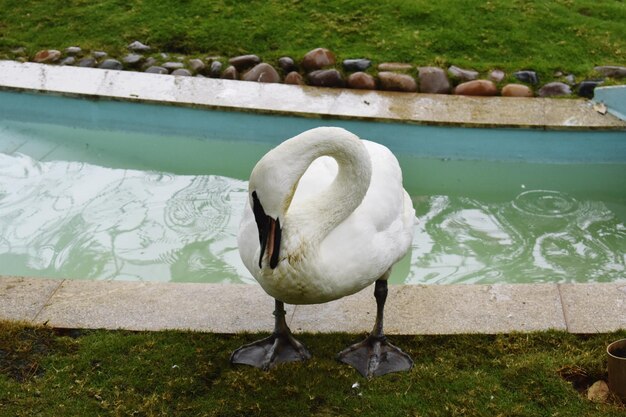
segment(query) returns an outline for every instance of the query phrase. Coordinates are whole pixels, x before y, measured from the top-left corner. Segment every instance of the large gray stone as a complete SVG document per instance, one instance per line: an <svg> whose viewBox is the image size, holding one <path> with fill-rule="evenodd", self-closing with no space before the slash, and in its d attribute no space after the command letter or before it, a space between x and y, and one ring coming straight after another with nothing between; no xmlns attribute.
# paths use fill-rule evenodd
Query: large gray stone
<svg viewBox="0 0 626 417"><path fill-rule="evenodd" d="M122 58L122 61L126 66L131 67L136 67L140 65L144 59L143 55L137 54L133 54L131 53Z"/></svg>
<svg viewBox="0 0 626 417"><path fill-rule="evenodd" d="M518 71L513 74L519 81L521 81L525 83L533 84L534 85L539 83L539 78L535 71L527 70L521 70L523 71Z"/></svg>
<svg viewBox="0 0 626 417"><path fill-rule="evenodd" d="M280 67L284 74L288 74L294 71L297 71L297 67L294 61L291 57L282 57L278 59L278 66Z"/></svg>
<svg viewBox="0 0 626 417"><path fill-rule="evenodd" d="M235 66L231 65L225 69L221 76L222 79L228 79L235 80L239 79L239 74Z"/></svg>
<svg viewBox="0 0 626 417"><path fill-rule="evenodd" d="M219 61L212 61L210 65L209 73L209 77L214 78L220 78L223 64Z"/></svg>
<svg viewBox="0 0 626 417"><path fill-rule="evenodd" d="M206 66L204 62L200 59L195 58L197 59L190 59L188 63L190 68L194 73L198 73L202 72L205 68Z"/></svg>
<svg viewBox="0 0 626 417"><path fill-rule="evenodd" d="M419 90L421 93L442 94L449 94L451 89L451 85L445 72L441 68L433 67L419 67Z"/></svg>

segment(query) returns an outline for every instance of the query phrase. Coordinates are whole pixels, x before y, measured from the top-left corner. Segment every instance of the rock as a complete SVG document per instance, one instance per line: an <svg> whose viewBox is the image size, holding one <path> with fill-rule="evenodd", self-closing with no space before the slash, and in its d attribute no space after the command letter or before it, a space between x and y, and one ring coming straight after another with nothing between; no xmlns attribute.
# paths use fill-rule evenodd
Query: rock
<svg viewBox="0 0 626 417"><path fill-rule="evenodd" d="M150 51L150 47L138 41L135 41L128 45L128 49L135 52L146 52Z"/></svg>
<svg viewBox="0 0 626 417"><path fill-rule="evenodd" d="M518 80L527 83L532 84L534 85L539 83L539 79L535 71L524 70L522 71L518 71L513 74Z"/></svg>
<svg viewBox="0 0 626 417"><path fill-rule="evenodd" d="M95 59L100 59L104 58L109 55L106 52L102 51L94 51L92 54Z"/></svg>
<svg viewBox="0 0 626 417"><path fill-rule="evenodd" d="M203 71L204 70L206 66L204 62L200 59L195 58L197 59L190 59L188 62L189 66L194 73L198 73Z"/></svg>
<svg viewBox="0 0 626 417"><path fill-rule="evenodd" d="M376 82L374 77L364 72L356 72L349 75L347 79L347 83L348 87L355 89L374 90L376 89Z"/></svg>
<svg viewBox="0 0 626 417"><path fill-rule="evenodd" d="M531 88L525 85L521 84L515 84L511 83L513 84L508 84L503 87L501 92L502 96L511 97L533 97L533 92Z"/></svg>
<svg viewBox="0 0 626 417"><path fill-rule="evenodd" d="M285 78L284 81L285 84L300 85L305 85L304 79L303 78L298 72L294 71L288 73Z"/></svg>
<svg viewBox="0 0 626 417"><path fill-rule="evenodd" d="M148 57L144 62L142 66L142 68L144 71L148 68L152 66L157 66L157 62L156 58L152 57Z"/></svg>
<svg viewBox="0 0 626 417"><path fill-rule="evenodd" d="M135 67L139 66L144 59L145 58L141 55L137 54L129 54L122 58L122 61L126 66L131 67Z"/></svg>
<svg viewBox="0 0 626 417"><path fill-rule="evenodd" d="M360 59L347 59L343 61L343 67L345 71L351 71L349 72L358 71L364 71L371 66L371 60L362 58Z"/></svg>
<svg viewBox="0 0 626 417"><path fill-rule="evenodd" d="M151 66L145 70L146 73L161 74L168 74L168 70L167 69L160 66Z"/></svg>
<svg viewBox="0 0 626 417"><path fill-rule="evenodd" d="M565 82L570 86L575 84L575 76L572 74L568 74L565 78Z"/></svg>
<svg viewBox="0 0 626 417"><path fill-rule="evenodd" d="M310 73L308 75L309 84L314 86L321 87L343 87L345 84L342 75L337 70L333 69L329 69L325 70L317 70Z"/></svg>
<svg viewBox="0 0 626 417"><path fill-rule="evenodd" d="M486 80L471 80L458 85L455 89L453 93L457 95L476 96L493 96L497 95L498 91L496 85L492 81Z"/></svg>
<svg viewBox="0 0 626 417"><path fill-rule="evenodd" d="M260 63L255 66L250 70L243 75L242 80L247 81L254 81L268 83L276 83L280 82L280 77L278 73L272 65L265 63Z"/></svg>
<svg viewBox="0 0 626 417"><path fill-rule="evenodd" d="M591 401L597 403L604 403L608 401L609 395L609 387L605 381L599 380L594 383L588 390L587 394L587 398Z"/></svg>
<svg viewBox="0 0 626 417"><path fill-rule="evenodd" d="M166 62L161 65L164 68L170 71L177 70L175 69L180 69L184 68L184 64L180 62L175 62L169 61L171 62Z"/></svg>
<svg viewBox="0 0 626 417"><path fill-rule="evenodd" d="M378 65L378 70L381 71L408 71L412 69L413 67L411 64L394 62L389 62L391 63L382 63Z"/></svg>
<svg viewBox="0 0 626 417"><path fill-rule="evenodd" d="M578 87L578 95L582 97L589 98L593 98L595 88L604 82L601 80L585 80L580 83Z"/></svg>
<svg viewBox="0 0 626 417"><path fill-rule="evenodd" d="M449 94L451 89L450 84L445 72L441 68L435 67L419 67L419 90L421 93L442 94Z"/></svg>
<svg viewBox="0 0 626 417"><path fill-rule="evenodd" d="M71 66L75 64L76 62L76 58L73 56L68 56L59 62L59 65Z"/></svg>
<svg viewBox="0 0 626 417"><path fill-rule="evenodd" d="M378 77L380 81L380 86L382 90L396 91L411 92L417 92L417 84L414 78L409 75L383 71L384 72L379 72Z"/></svg>
<svg viewBox="0 0 626 417"><path fill-rule="evenodd" d="M494 82L497 83L501 82L505 77L505 73L503 71L499 70L496 69L496 70L491 71L489 75L489 79Z"/></svg>
<svg viewBox="0 0 626 417"><path fill-rule="evenodd" d="M213 61L210 66L209 73L209 77L214 78L220 78L221 74L222 64L220 61Z"/></svg>
<svg viewBox="0 0 626 417"><path fill-rule="evenodd" d="M71 56L75 56L81 54L82 50L80 47L76 46L71 46L67 48L66 47L65 52L66 54Z"/></svg>
<svg viewBox="0 0 626 417"><path fill-rule="evenodd" d="M462 81L467 81L476 80L479 74L477 71L464 69L454 66L450 66L448 69L448 73L453 77L458 79Z"/></svg>
<svg viewBox="0 0 626 417"><path fill-rule="evenodd" d="M222 80L223 79L237 80L239 78L239 74L236 68L232 65L229 65L224 71L221 76Z"/></svg>
<svg viewBox="0 0 626 417"><path fill-rule="evenodd" d="M38 53L34 56L33 60L38 63L50 63L55 62L59 60L61 56L61 52L57 50L44 50L37 52Z"/></svg>
<svg viewBox="0 0 626 417"><path fill-rule="evenodd" d="M335 56L330 50L323 48L317 48L308 52L304 57L300 65L307 71L315 70L334 65L335 63Z"/></svg>
<svg viewBox="0 0 626 417"><path fill-rule="evenodd" d="M294 61L291 57L282 57L278 59L278 64L282 71L286 74L288 74L294 71L298 71L296 65Z"/></svg>
<svg viewBox="0 0 626 417"><path fill-rule="evenodd" d="M237 69L237 71L242 71L258 64L261 62L260 58L256 55L249 54L251 55L243 55L239 56L229 59L229 63Z"/></svg>
<svg viewBox="0 0 626 417"><path fill-rule="evenodd" d="M626 67L620 66L597 66L593 68L597 72L607 77L616 78L622 78L626 77Z"/></svg>
<svg viewBox="0 0 626 417"><path fill-rule="evenodd" d="M552 82L546 84L538 90L538 95L541 97L545 97L564 96L572 94L570 86L562 82Z"/></svg>
<svg viewBox="0 0 626 417"><path fill-rule="evenodd" d="M97 67L101 69L112 70L122 70L123 66L121 62L115 59L106 59Z"/></svg>
<svg viewBox="0 0 626 417"><path fill-rule="evenodd" d="M95 59L91 57L87 57L80 60L78 64L79 67L88 67L92 68L96 66L96 61Z"/></svg>
<svg viewBox="0 0 626 417"><path fill-rule="evenodd" d="M170 74L177 76L191 76L192 74L189 70L182 68L180 68L175 70Z"/></svg>

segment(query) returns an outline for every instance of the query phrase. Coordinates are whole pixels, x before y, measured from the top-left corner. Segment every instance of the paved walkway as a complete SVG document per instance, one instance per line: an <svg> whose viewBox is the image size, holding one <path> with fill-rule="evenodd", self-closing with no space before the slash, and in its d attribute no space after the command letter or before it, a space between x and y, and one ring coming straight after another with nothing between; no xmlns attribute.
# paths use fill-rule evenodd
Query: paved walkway
<svg viewBox="0 0 626 417"><path fill-rule="evenodd" d="M270 331L273 325L273 300L257 285L50 280L36 278L0 277L0 320L16 320L65 328L90 328L148 330L176 329L223 333ZM391 285L386 310L386 331L390 334L434 334L527 332L554 329L578 333L609 332L626 328L626 282L606 284L509 284L487 285ZM295 332L339 332L360 333L370 331L376 314L372 287L352 296L321 305L287 306L289 324Z"/></svg>

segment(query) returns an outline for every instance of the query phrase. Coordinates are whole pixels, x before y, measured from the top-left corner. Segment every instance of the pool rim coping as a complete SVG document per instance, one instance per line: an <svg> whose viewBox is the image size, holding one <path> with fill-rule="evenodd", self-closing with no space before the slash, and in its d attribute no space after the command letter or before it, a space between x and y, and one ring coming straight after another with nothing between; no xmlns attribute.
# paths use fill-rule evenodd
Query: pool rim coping
<svg viewBox="0 0 626 417"><path fill-rule="evenodd" d="M322 119L357 120L439 126L482 128L512 128L554 130L591 130L626 131L626 121L617 118L609 112L602 114L594 107L595 102L584 99L485 97L343 89L252 82L181 76L51 65L0 60L0 91L20 92L53 95L94 100L108 100L187 107L203 109L281 115Z"/></svg>
<svg viewBox="0 0 626 417"><path fill-rule="evenodd" d="M271 298L256 284L222 284L70 280L0 276L0 319L50 327L143 331L159 331L168 330L210 332L223 334L269 332L273 324ZM391 334L414 335L471 334L494 334L556 330L579 334L604 333L626 330L626 281L610 283L502 284L391 285L386 311L386 333ZM365 333L372 329L375 307L372 288L368 288L353 295L325 304L297 306L287 305L288 322L295 333Z"/></svg>

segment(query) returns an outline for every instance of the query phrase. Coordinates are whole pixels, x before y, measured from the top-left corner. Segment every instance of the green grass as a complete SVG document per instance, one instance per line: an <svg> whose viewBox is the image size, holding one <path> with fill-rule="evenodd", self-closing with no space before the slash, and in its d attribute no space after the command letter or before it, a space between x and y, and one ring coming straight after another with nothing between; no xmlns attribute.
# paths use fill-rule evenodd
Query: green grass
<svg viewBox="0 0 626 417"><path fill-rule="evenodd" d="M300 336L315 356L308 363L283 365L267 373L250 367L229 365L228 357L235 348L254 339L260 335L220 335L185 332L61 331L0 322L0 416L89 416L94 415L177 416L307 416L355 415L373 416L624 416L624 405L591 403L559 375L564 374L590 382L606 377L605 349L608 343L626 336L626 331L610 334L579 336L558 332L502 335L416 336L392 337L393 341L414 357L416 365L411 372L366 380L349 367L334 361L334 354L361 336L340 334ZM351 388L356 381L361 385L357 388Z"/></svg>
<svg viewBox="0 0 626 417"><path fill-rule="evenodd" d="M624 64L626 56L626 3L621 0L495 0L485 1L463 0L392 0L377 2L369 0L258 0L246 1L224 0L186 0L174 1L152 0L0 0L0 56L10 57L12 48L26 47L30 56L42 48L62 49L76 44L87 50L105 50L113 55L122 55L130 41L139 40L161 51L196 56L218 55L226 57L255 52L269 63L286 54L298 59L311 49L322 45L334 51L339 59L367 57L377 62L398 61L445 67L451 64L486 71L497 67L508 72L521 69L534 69L545 79L551 79L556 70L581 76L591 75L594 65Z"/></svg>

